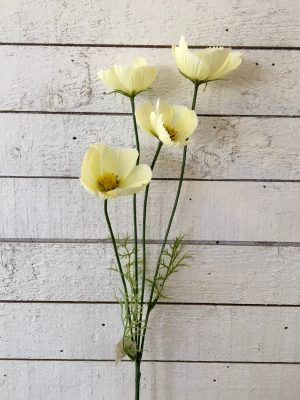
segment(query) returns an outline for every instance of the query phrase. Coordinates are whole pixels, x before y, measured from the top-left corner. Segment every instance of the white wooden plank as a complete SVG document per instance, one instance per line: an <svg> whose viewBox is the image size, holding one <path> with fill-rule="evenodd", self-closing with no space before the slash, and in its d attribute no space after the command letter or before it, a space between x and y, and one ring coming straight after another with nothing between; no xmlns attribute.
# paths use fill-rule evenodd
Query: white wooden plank
<svg viewBox="0 0 300 400"><path fill-rule="evenodd" d="M193 139L194 143L189 147L189 156L186 177L193 178L236 179L300 179L300 142L299 137L300 119L273 118L199 117L199 128ZM131 116L122 116L92 115L88 117L84 115L39 115L15 114L0 114L0 174L16 176L78 176L83 155L89 145L99 141L115 146L134 147L134 139ZM162 151L155 170L155 177L178 177L180 172L180 150L167 148ZM141 131L140 134L143 162L151 163L157 143L153 138Z"/></svg>
<svg viewBox="0 0 300 400"><path fill-rule="evenodd" d="M166 288L169 302L230 303L259 304L300 304L300 248L294 247L287 248L283 247L209 246L190 246L185 246L185 251L193 255L192 267L181 270L170 279ZM0 243L0 300L71 301L115 301L115 291L120 285L119 276L108 269L115 261L111 244L91 244L11 243ZM148 245L148 272L153 271L159 245Z"/></svg>
<svg viewBox="0 0 300 400"><path fill-rule="evenodd" d="M292 183L226 182L192 182L184 182L171 236L180 233L186 233L188 238L194 240L264 241L295 242L300 240L300 185ZM1 178L0 183L0 216L1 224L0 237L13 238L77 238L81 239L98 238L107 238L108 233L103 215L103 201L93 197L85 191L78 180L60 179L19 179ZM148 216L148 238L161 239L168 222L177 186L177 181L153 181L151 186ZM123 234L129 231L132 223L132 198L126 197L111 201L109 207L111 217L116 231ZM141 212L143 195L138 193L138 205Z"/></svg>
<svg viewBox="0 0 300 400"><path fill-rule="evenodd" d="M160 96L169 101L191 105L193 85L179 74L173 60L171 49L111 48L44 47L1 46L0 51L0 63L2 70L0 84L0 109L5 110L15 109L20 110L130 112L129 100L120 95L116 96L103 94L108 91L98 79L98 71L113 64L131 62L132 58L141 55L146 57L149 62L159 67L159 76L153 85L152 95L148 93L139 96L139 101L149 96L153 99ZM197 112L217 114L279 114L284 115L299 114L300 94L298 87L298 68L300 57L300 51L258 50L243 50L245 61L234 74L223 81L210 83L204 94L200 90L197 108Z"/></svg>
<svg viewBox="0 0 300 400"><path fill-rule="evenodd" d="M276 362L300 362L300 345L298 335L300 327L300 309L288 307L279 308L244 306L212 306L158 305L151 315L150 328L145 344L146 350L145 359L166 360L186 360ZM113 347L122 334L119 304L52 304L8 303L0 305L0 352L3 358L108 359L113 359Z"/></svg>
<svg viewBox="0 0 300 400"><path fill-rule="evenodd" d="M274 2L262 2L255 0L248 2L237 2L233 0L214 1L202 0L196 0L187 2L170 0L146 2L137 0L125 1L112 0L108 4L105 0L91 1L84 0L54 1L45 3L41 0L30 0L25 3L20 0L4 0L1 4L1 40L11 42L103 43L148 44L168 44L178 41L180 35L185 34L192 44L222 45L271 45L275 46L286 45L299 45L299 4L292 0L281 0Z"/></svg>
<svg viewBox="0 0 300 400"><path fill-rule="evenodd" d="M202 400L296 400L300 391L300 384L299 377L300 369L299 365L252 365L218 364L150 363L145 362L142 366L142 398L146 400L162 399L167 400L192 400L199 399L199 393ZM134 369L132 363L122 363L116 367L111 363L66 362L2 361L0 365L0 374L1 378L0 393L1 398L7 400L97 400L101 399L120 400L127 400L134 397Z"/></svg>

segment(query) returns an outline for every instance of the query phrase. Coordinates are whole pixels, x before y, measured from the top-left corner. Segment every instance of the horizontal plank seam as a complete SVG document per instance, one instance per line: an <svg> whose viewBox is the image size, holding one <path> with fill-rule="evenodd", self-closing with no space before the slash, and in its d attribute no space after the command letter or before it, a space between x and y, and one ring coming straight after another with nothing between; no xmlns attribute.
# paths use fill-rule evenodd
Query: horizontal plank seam
<svg viewBox="0 0 300 400"><path fill-rule="evenodd" d="M173 45L147 44L113 44L105 43L107 44L91 43L58 43L52 42L48 43L42 42L0 42L0 46L24 46L31 47L81 47L104 48L147 48L170 49ZM233 49L242 50L289 50L296 51L300 50L300 46L274 46L242 45L224 45L220 44L217 46L224 47L228 47ZM194 49L201 49L214 46L216 45L189 45L189 48Z"/></svg>
<svg viewBox="0 0 300 400"><path fill-rule="evenodd" d="M183 178L184 181L191 182L245 182L278 183L300 183L300 179L269 179L259 178L253 179L249 178L249 179L225 178ZM70 176L34 175L0 175L0 179L42 179L65 180L75 180L79 179L79 176ZM151 181L178 181L180 178L167 177L155 178L154 176Z"/></svg>
<svg viewBox="0 0 300 400"><path fill-rule="evenodd" d="M131 113L121 112L104 112L82 111L51 111L45 110L47 111L37 110L0 110L0 114L23 114L54 115L76 115L80 116L81 115L85 116L89 115L102 116L131 116ZM245 118L300 118L300 115L296 114L224 114L202 113L197 113L197 116L202 117L209 117L224 118L228 117Z"/></svg>
<svg viewBox="0 0 300 400"><path fill-rule="evenodd" d="M277 247L300 247L300 242L287 242L265 241L233 241L211 240L184 240L183 243L185 245L191 245L198 246L196 245L228 246L244 246ZM0 238L0 243L36 243L69 244L92 244L111 243L110 239L90 239L52 238ZM162 244L163 240L153 239L149 239L145 242L148 244ZM167 243L173 243L173 240L168 240ZM140 239L137 243L142 243ZM132 243L131 239L128 243Z"/></svg>
<svg viewBox="0 0 300 400"><path fill-rule="evenodd" d="M268 365L300 365L300 362L278 361L221 361L199 360L162 360L148 359L144 359L143 362L154 363L181 363L188 364L186 363L195 364L245 364ZM17 361L40 362L110 362L115 363L115 360L111 359L70 359L64 358L66 359L48 358L0 358L0 361ZM124 360L121 362L127 362L131 363L132 361L128 360Z"/></svg>
<svg viewBox="0 0 300 400"><path fill-rule="evenodd" d="M213 306L216 307L246 307L259 308L263 307L272 308L299 308L300 304L285 304L263 303L238 303L204 302L173 302L158 302L158 305L163 306L186 306L209 307ZM73 305L73 304L80 305L119 305L119 301L93 301L59 300L0 300L0 304L50 304Z"/></svg>

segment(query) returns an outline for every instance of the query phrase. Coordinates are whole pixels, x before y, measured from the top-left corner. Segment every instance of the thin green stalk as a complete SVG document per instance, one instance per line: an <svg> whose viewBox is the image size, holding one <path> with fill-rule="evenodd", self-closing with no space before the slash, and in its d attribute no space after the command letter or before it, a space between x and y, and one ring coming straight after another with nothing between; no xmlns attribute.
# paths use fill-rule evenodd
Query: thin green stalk
<svg viewBox="0 0 300 400"><path fill-rule="evenodd" d="M134 194L133 197L133 214L134 232L134 236L135 258L135 294L138 295L139 286L138 271L138 242L137 221L137 207L136 194ZM138 153L137 164L139 164L140 156L140 149L138 132L136 119L135 112L135 97L133 96L131 97L130 97L132 112L133 121L134 129L135 134L136 146ZM138 329L136 329L136 344L138 341Z"/></svg>
<svg viewBox="0 0 300 400"><path fill-rule="evenodd" d="M194 86L194 93L193 95L192 108L190 109L195 110L196 103L197 99L198 90L200 85L199 83L195 83Z"/></svg>
<svg viewBox="0 0 300 400"><path fill-rule="evenodd" d="M117 247L115 238L110 220L108 213L108 199L104 200L104 212L106 220L109 230L112 241L116 259L123 286L126 299L128 318L129 320L131 337L133 337L133 334L131 326L131 318L129 306L129 300L128 291L123 271Z"/></svg>
<svg viewBox="0 0 300 400"><path fill-rule="evenodd" d="M131 105L133 120L135 136L136 143L136 147L139 154L137 161L137 164L139 164L140 156L140 149L139 138L137 125L135 113L135 97L133 96L134 97L130 97Z"/></svg>
<svg viewBox="0 0 300 400"><path fill-rule="evenodd" d="M142 237L143 259L143 273L142 278L141 301L141 307L139 325L139 330L141 330L142 320L143 315L144 297L145 292L146 274L146 226L147 210L147 206L149 189L150 185L148 184L145 190L144 200L143 211L143 220ZM159 141L156 152L151 165L150 167L152 171L153 170L160 152L161 148L163 144L161 141ZM138 347L139 349L140 340L140 336L139 334L138 343Z"/></svg>
<svg viewBox="0 0 300 400"><path fill-rule="evenodd" d="M137 358L135 361L135 400L139 400L140 398L140 387L141 369L141 359Z"/></svg>
<svg viewBox="0 0 300 400"><path fill-rule="evenodd" d="M166 232L164 239L159 256L154 276L150 294L145 320L145 324L143 332L141 345L140 352L142 356L144 348L145 338L149 317L150 314L158 299L157 298L153 301L154 292L157 278L159 271L161 261L167 242L169 234L178 203L182 186L185 168L187 153L187 146L184 145L181 171L176 195L175 200ZM194 110L196 105L197 96L199 87L199 83L194 83L194 91L192 105L192 110Z"/></svg>
<svg viewBox="0 0 300 400"><path fill-rule="evenodd" d="M145 339L146 330L150 313L154 306L152 302L155 288L155 285L159 271L162 256L166 245L173 220L176 210L181 190L182 185L186 159L187 150L187 146L185 146L183 152L183 156L182 165L179 183L174 204L164 239L159 256L155 272L151 289L146 315L145 322L141 346L141 352L143 352Z"/></svg>

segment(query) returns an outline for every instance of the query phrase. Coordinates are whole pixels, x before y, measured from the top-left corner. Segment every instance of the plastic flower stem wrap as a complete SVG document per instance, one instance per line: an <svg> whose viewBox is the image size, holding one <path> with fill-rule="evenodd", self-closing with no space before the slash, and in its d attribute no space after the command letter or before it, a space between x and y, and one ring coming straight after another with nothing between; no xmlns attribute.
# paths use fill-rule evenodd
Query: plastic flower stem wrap
<svg viewBox="0 0 300 400"><path fill-rule="evenodd" d="M178 69L182 76L193 82L194 88L191 110L185 106L169 104L158 98L154 106L149 100L136 107L135 100L137 95L149 89L157 76L157 68L148 65L144 58L136 58L130 66L113 65L110 69L99 71L99 77L105 85L112 89L112 93L118 93L130 99L136 149L120 148L113 148L101 143L92 144L83 158L80 180L84 187L93 195L104 199L104 213L117 264L111 268L120 275L122 285L118 297L121 309L121 317L123 325L123 333L120 340L115 346L115 359L117 363L127 355L135 364L135 400L140 400L141 363L145 349L145 340L149 323L150 314L159 300L165 298L165 285L171 275L187 265L191 257L183 251L184 235L180 235L169 242L169 236L181 192L187 157L187 148L191 142L190 138L197 129L198 119L195 110L199 86L220 79L239 66L241 59L240 54L224 48L210 48L199 51L191 52L182 36L178 46L173 46L173 55ZM147 255L147 216L148 200L152 173L160 154L162 147L178 147L183 149L180 175L176 194L152 278ZM122 237L115 235L109 215L108 206L110 200L123 196L133 196L133 241L129 235ZM138 125L145 132L158 142L150 167L140 163L140 149ZM144 190L141 242L142 246L141 257L139 250L139 241L137 204L138 197L137 193Z"/></svg>

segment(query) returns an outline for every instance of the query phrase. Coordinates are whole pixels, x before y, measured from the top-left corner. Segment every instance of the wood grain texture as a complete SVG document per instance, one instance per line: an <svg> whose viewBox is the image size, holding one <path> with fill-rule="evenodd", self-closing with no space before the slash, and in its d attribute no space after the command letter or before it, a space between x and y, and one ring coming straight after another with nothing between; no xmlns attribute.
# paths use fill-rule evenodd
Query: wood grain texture
<svg viewBox="0 0 300 400"><path fill-rule="evenodd" d="M1 40L11 42L27 42L84 43L167 44L176 43L181 35L185 34L190 43L194 45L244 45L299 46L299 17L300 13L299 4L291 0L281 0L263 3L258 0L237 2L233 0L214 1L202 0L195 0L186 2L166 0L162 3L158 0L150 2L112 0L108 3L104 0L80 0L54 1L47 3L46 10L44 2L31 0L25 3L20 0L11 1L7 0L2 0L1 19Z"/></svg>
<svg viewBox="0 0 300 400"><path fill-rule="evenodd" d="M300 179L300 146L299 139L300 119L279 118L199 117L199 128L193 138L193 144L189 146L189 158L185 176L189 178L222 179ZM130 147L134 146L134 139L131 116L93 115L50 115L0 114L0 134L1 138L0 155L0 174L16 176L78 176L83 155L90 144L100 141L110 145ZM162 152L154 172L156 177L179 177L181 150L166 148ZM151 163L156 147L156 140L140 130L143 162Z"/></svg>
<svg viewBox="0 0 300 400"><path fill-rule="evenodd" d="M175 216L171 237L179 233L186 233L191 240L267 241L295 242L300 240L300 185L291 183L228 182L193 182L184 182L176 216ZM103 201L93 197L85 191L78 180L60 179L17 179L1 178L0 183L1 206L0 211L1 228L0 237L9 238L71 238L80 239L107 238L107 230L103 215ZM171 208L170 196L174 197L177 186L177 181L153 181L151 185L149 207L148 239L161 239L168 221ZM130 229L132 208L131 198L120 198L109 203L109 211L114 225L120 234L124 234ZM143 195L139 193L138 198L138 209L141 213Z"/></svg>
<svg viewBox="0 0 300 400"><path fill-rule="evenodd" d="M153 99L161 95L165 100L180 104L191 105L193 87L192 83L182 77L176 69L170 49L102 48L30 47L30 57L28 57L28 47L12 46L1 46L0 51L0 63L2 67L0 110L80 111L105 112L130 112L130 101L122 95L104 95L109 92L97 78L99 70L114 64L130 62L135 57L139 55L145 56L151 64L158 65L159 75L150 93L140 95L138 101L149 97ZM300 51L258 50L244 50L243 54L244 62L227 80L210 83L204 93L200 92L196 110L201 113L218 114L262 114L299 115L300 104L299 75L298 67L300 60Z"/></svg>
<svg viewBox="0 0 300 400"><path fill-rule="evenodd" d="M194 400L199 399L199 392L202 400L220 399L225 400L260 400L273 399L295 400L299 396L300 388L299 374L300 370L300 365L238 365L228 364L222 365L212 364L154 363L145 362L142 367L142 377L143 399L148 400ZM0 397L6 400L22 400L26 399L35 400L45 399L54 400L105 400L127 400L133 397L133 365L128 363L122 363L116 368L113 363L63 362L58 363L52 362L1 361L0 366Z"/></svg>
<svg viewBox="0 0 300 400"><path fill-rule="evenodd" d="M167 285L168 302L219 303L263 304L300 304L300 248L276 247L214 246L190 246L185 246L185 251L194 256L190 268L186 268L173 275ZM7 243L0 243L0 300L43 301L115 301L115 291L120 285L119 276L108 269L115 261L111 244L95 244ZM148 245L148 272L152 272L159 249L159 245Z"/></svg>
<svg viewBox="0 0 300 400"><path fill-rule="evenodd" d="M156 360L227 361L262 362L300 362L300 345L297 333L300 328L300 308L285 307L281 308L258 307L212 306L158 305L153 312L150 319L150 327L145 344L145 359ZM18 304L0 304L0 354L4 358L99 359L112 359L114 345L119 341L122 334L119 304L38 304L28 303Z"/></svg>

